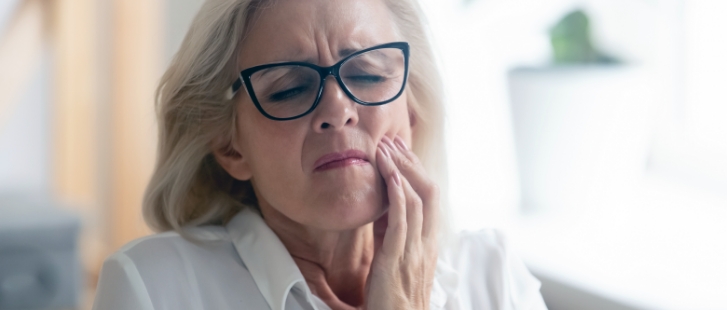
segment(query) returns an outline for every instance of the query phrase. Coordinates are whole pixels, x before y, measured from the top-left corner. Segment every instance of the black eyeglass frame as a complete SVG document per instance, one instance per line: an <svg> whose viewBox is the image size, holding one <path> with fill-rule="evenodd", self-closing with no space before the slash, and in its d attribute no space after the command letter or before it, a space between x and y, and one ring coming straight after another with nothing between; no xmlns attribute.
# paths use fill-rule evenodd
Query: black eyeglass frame
<svg viewBox="0 0 727 310"><path fill-rule="evenodd" d="M296 119L304 116L310 113L316 108L320 101L323 91L325 80L329 75L333 75L341 88L347 95L350 99L359 104L367 106L374 106L386 104L397 99L403 92L405 88L408 76L409 56L409 44L406 42L392 42L374 46L361 50L355 52L347 56L334 65L327 67L321 67L317 65L305 62L288 62L274 63L255 66L241 71L238 78L231 87L232 95L236 94L242 86L244 84L249 95L257 109L267 118L278 121L282 121ZM290 65L307 67L318 71L320 78L320 86L314 102L310 108L302 114L291 117L281 118L270 115L262 108L254 92L251 81L251 76L256 72L265 69L281 66L292 66ZM396 95L389 99L384 101L371 103L360 100L351 92L342 80L339 74L340 67L351 59L361 54L374 50L384 48L397 48L401 50L404 56L404 77L401 88Z"/></svg>

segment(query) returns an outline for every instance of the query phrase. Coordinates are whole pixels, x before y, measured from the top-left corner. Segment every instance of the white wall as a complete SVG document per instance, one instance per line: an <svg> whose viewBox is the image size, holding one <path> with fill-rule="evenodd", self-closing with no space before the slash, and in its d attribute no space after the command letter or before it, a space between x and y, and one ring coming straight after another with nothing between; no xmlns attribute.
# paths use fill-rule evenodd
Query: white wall
<svg viewBox="0 0 727 310"><path fill-rule="evenodd" d="M18 4L19 0L4 0L0 2L0 34L4 31L7 24L12 15L12 13L15 9Z"/></svg>
<svg viewBox="0 0 727 310"><path fill-rule="evenodd" d="M43 63L39 66L30 84L16 103L11 103L9 111L2 113L10 113L0 128L0 192L47 192L50 188L50 169L51 159L49 154L51 139L50 127L51 115L49 99L49 84L51 73L51 67L47 52Z"/></svg>
<svg viewBox="0 0 727 310"><path fill-rule="evenodd" d="M205 0L167 0L166 4L167 6L167 18L166 28L167 41L165 55L169 60L175 54L181 44L194 17L204 1Z"/></svg>

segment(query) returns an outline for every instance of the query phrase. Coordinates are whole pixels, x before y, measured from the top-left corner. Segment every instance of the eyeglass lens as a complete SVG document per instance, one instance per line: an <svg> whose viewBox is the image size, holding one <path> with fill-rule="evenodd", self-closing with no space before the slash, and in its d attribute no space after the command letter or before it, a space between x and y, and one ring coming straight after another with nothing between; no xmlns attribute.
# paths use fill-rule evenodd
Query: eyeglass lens
<svg viewBox="0 0 727 310"><path fill-rule="evenodd" d="M274 117L283 118L294 117L302 114L309 110L315 102L321 82L319 74L315 69L303 66L291 66L273 67L255 72L250 78L250 82L258 102L263 110L268 114ZM350 93L360 101L373 104L390 100L398 94L403 86L405 74L405 58L401 49L395 48L381 48L354 56L341 65L339 75L343 83Z"/></svg>

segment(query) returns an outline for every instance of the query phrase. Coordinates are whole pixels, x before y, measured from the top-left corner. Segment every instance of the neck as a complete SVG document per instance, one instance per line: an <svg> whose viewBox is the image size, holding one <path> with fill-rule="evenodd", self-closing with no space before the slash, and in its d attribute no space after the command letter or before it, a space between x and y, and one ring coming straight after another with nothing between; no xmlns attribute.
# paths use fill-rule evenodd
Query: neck
<svg viewBox="0 0 727 310"><path fill-rule="evenodd" d="M373 224L368 224L351 230L335 231L327 231L297 223L271 207L261 205L261 211L268 226L276 233L295 261L313 293L334 309L344 309L362 306L364 302L365 292L365 286L374 252Z"/></svg>

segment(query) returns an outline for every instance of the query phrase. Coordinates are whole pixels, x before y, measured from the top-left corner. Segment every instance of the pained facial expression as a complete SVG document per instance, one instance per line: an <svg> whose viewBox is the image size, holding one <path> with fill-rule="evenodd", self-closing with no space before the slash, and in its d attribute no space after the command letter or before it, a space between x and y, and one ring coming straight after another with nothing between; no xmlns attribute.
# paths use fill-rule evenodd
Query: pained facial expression
<svg viewBox="0 0 727 310"><path fill-rule="evenodd" d="M394 101L380 106L366 106L355 103L343 91L332 76L327 76L319 104L313 112L301 118L285 121L276 121L266 118L256 109L247 93L243 90L238 94L237 137L232 146L242 155L236 172L230 171L233 176L243 179L250 177L262 208L270 207L299 224L326 230L339 230L355 228L375 220L384 210L386 189L376 166L376 146L384 135L391 137L398 135L410 144L411 131L406 92ZM345 57L347 53L380 44L402 40L399 36L386 5L380 0L365 1L355 0L332 1L324 0L281 0L259 9L251 20L249 31L241 47L239 65L240 69L268 63L288 61L303 61L329 67ZM328 169L317 168L316 162L324 155L344 152L357 149L365 154L366 161L348 160L349 165Z"/></svg>

